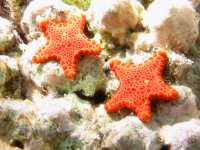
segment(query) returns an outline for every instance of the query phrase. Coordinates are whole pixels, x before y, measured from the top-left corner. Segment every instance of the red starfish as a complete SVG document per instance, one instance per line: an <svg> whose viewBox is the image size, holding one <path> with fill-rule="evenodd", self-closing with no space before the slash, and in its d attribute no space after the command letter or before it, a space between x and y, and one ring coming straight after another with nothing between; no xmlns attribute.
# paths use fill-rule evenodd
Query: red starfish
<svg viewBox="0 0 200 150"><path fill-rule="evenodd" d="M176 99L178 95L177 91L165 83L162 78L162 73L166 64L168 60L166 53L164 51L160 51L151 58L143 63L136 66L132 64L125 64L117 60L112 60L110 64L111 69L116 75L120 82L120 86L114 96L105 104L105 108L108 112L112 112L117 111L124 107L126 107L135 112L136 114L142 121L147 122L151 120L151 100L158 99L162 100L169 101Z"/></svg>
<svg viewBox="0 0 200 150"><path fill-rule="evenodd" d="M80 55L96 55L100 54L101 50L100 46L94 41L87 39L83 32L86 21L86 17L83 15L80 17L76 16L71 18L66 21L52 20L45 20L40 23L39 22L39 27L44 33L48 41L48 43L41 49L40 49L32 59L33 62L38 63L42 63L46 62L50 60L58 60L61 65L64 71L65 76L69 78L70 79L74 79L76 74L77 66L77 61Z"/></svg>

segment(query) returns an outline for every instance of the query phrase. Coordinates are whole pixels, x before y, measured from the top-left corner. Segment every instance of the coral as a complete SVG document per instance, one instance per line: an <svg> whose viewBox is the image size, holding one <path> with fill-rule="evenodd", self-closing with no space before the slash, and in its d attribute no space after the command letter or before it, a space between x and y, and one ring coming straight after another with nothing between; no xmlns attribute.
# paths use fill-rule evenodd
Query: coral
<svg viewBox="0 0 200 150"><path fill-rule="evenodd" d="M192 119L187 121L175 124L171 126L167 125L168 126L163 126L158 133L159 136L161 140L166 145L170 145L170 146L172 150L178 149L185 150L183 149L190 150L196 150L200 148L199 144L200 140L199 141L200 135L199 137L200 131L200 123L199 119Z"/></svg>
<svg viewBox="0 0 200 150"><path fill-rule="evenodd" d="M152 58L137 66L129 64L125 64L117 60L112 60L110 64L111 69L116 75L120 82L120 86L115 94L105 105L105 109L109 112L113 112L118 110L124 107L126 107L136 112L137 116L143 121L146 122L150 121L151 117L151 110L150 106L151 102L150 101L155 99L159 99L167 101L175 100L178 96L177 91L165 83L162 78L162 73L167 62L167 54L163 51L159 51L159 52L152 57Z"/></svg>
<svg viewBox="0 0 200 150"><path fill-rule="evenodd" d="M148 27L151 33L154 33L156 39L154 45L160 47L172 49L179 52L187 53L190 49L195 43L198 36L198 20L197 13L189 0L181 0L183 1L175 0L156 0L148 7L147 11L144 14L143 21L144 25ZM152 18L156 18L157 19L152 19Z"/></svg>
<svg viewBox="0 0 200 150"><path fill-rule="evenodd" d="M17 61L13 58L3 55L1 55L0 58L0 93L0 97L10 97L19 98L23 98L23 94L25 90L24 91L22 87L23 83L22 84L23 80L18 67Z"/></svg>
<svg viewBox="0 0 200 150"><path fill-rule="evenodd" d="M103 147L106 149L116 149L121 150L125 149L128 150L132 150L133 148L137 150L144 150L144 149L148 150L159 149L157 143L154 141L157 137L156 133L152 130L145 126L137 117L132 116L128 116L118 121L112 122L108 124L107 125L103 130L104 135L107 135L104 140L102 144L102 148Z"/></svg>
<svg viewBox="0 0 200 150"><path fill-rule="evenodd" d="M101 49L99 45L94 41L88 40L84 34L83 31L85 25L86 19L86 17L82 15L81 17L73 17L66 21L50 20L46 20L42 21L39 25L39 27L44 33L48 40L48 43L43 48L39 50L33 58L33 62L38 63L42 63L46 62L50 60L58 60L61 65L64 71L65 76L70 79L74 79L76 74L77 66L77 62L79 58L80 55L98 55L101 51Z"/></svg>
<svg viewBox="0 0 200 150"><path fill-rule="evenodd" d="M66 138L64 142L59 145L57 149L60 150L75 150L76 148L76 150L80 149L81 144L82 145L81 141L77 140L79 139L71 138Z"/></svg>
<svg viewBox="0 0 200 150"><path fill-rule="evenodd" d="M141 23L141 14L144 10L144 7L136 0L92 0L91 3L90 7L88 10L89 15L90 13L91 19L91 26L93 26L101 30L110 34L113 38L117 39L119 44L125 44L125 43L127 39L126 35L127 35L129 30L131 29L135 29L137 24Z"/></svg>
<svg viewBox="0 0 200 150"><path fill-rule="evenodd" d="M6 0L8 6L7 7L9 8L10 12L10 17L13 21L18 22L20 21L22 14L23 9L22 9L25 4L26 4L28 0Z"/></svg>
<svg viewBox="0 0 200 150"><path fill-rule="evenodd" d="M182 121L185 121L191 118L194 118L199 116L197 105L196 100L197 102L197 97L196 97L191 89L185 86L176 86L175 89L178 91L179 95L179 99L178 97L177 101L173 101L168 103L167 104L162 102L158 103L157 103L155 111L156 114L160 114L155 116L155 120L161 124L171 124Z"/></svg>
<svg viewBox="0 0 200 150"><path fill-rule="evenodd" d="M51 145L56 145L60 143L63 138L68 135L74 130L75 126L74 120L71 119L71 114L74 113L73 117L77 114L80 116L85 114L91 107L87 107L89 103L78 106L82 102L75 96L65 96L67 97L55 100L49 99L44 99L40 102L41 97L37 97L32 103L30 100L20 101L13 100L7 99L1 99L0 104L0 129L1 127L0 135L11 140L17 140L22 141L24 145L28 146L32 149L39 149L43 143L45 144L49 143L46 141L51 141ZM35 143L38 141L39 139L39 143Z"/></svg>
<svg viewBox="0 0 200 150"><path fill-rule="evenodd" d="M15 43L15 37L13 33L14 29L14 27L12 23L6 19L5 19L1 17L0 18L0 23L1 21L0 26L0 52L3 52L8 50L8 48L12 47Z"/></svg>
<svg viewBox="0 0 200 150"><path fill-rule="evenodd" d="M83 9L87 9L89 7L91 0L63 0L64 2L75 5L80 8Z"/></svg>

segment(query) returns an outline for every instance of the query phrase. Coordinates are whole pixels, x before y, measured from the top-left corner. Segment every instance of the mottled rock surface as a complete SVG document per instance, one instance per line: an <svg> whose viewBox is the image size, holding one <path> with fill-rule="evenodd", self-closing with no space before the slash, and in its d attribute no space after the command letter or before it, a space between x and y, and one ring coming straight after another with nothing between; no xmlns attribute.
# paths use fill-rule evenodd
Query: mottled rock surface
<svg viewBox="0 0 200 150"><path fill-rule="evenodd" d="M0 26L0 52L4 52L9 50L9 48L11 48L15 42L15 37L13 33L14 29L14 27L12 23L8 20L4 18L0 17L0 23L1 21Z"/></svg>
<svg viewBox="0 0 200 150"><path fill-rule="evenodd" d="M197 13L194 8L192 4L189 0L181 0L183 1L175 0L164 1L160 0L155 0L148 8L146 12L144 14L144 19L143 21L144 25L148 27L151 33L153 33L153 38L152 42L154 42L154 45L166 48L169 48L179 52L187 53L190 49L193 45L194 46L198 36L198 23L199 19ZM158 11L159 9L159 13L157 13ZM145 44L145 42L142 43Z"/></svg>

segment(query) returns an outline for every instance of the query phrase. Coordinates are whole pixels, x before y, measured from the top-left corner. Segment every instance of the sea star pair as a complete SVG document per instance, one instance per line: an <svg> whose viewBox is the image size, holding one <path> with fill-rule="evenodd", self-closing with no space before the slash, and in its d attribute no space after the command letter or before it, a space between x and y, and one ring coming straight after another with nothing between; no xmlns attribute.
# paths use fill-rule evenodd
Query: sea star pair
<svg viewBox="0 0 200 150"><path fill-rule="evenodd" d="M165 66L167 62L167 56L165 52L158 52L156 55L142 64L137 66L129 64L125 64L117 60L111 61L110 66L111 70L115 73L117 77L120 81L120 86L115 94L105 105L105 109L109 112L117 111L124 107L128 108L135 112L142 121L147 122L151 119L151 100L158 98L168 101L176 99L177 95L176 90L167 85L162 79L162 73ZM65 76L70 79L74 79L76 74L77 66L77 62L80 55L99 55L102 50L98 44L94 41L87 39L83 32L86 21L85 15L80 17L75 16L71 18L66 21L50 20L45 20L40 23L39 27L44 33L48 41L46 45L36 53L32 60L36 63L42 63L46 62L50 60L55 60L59 61L64 71Z"/></svg>

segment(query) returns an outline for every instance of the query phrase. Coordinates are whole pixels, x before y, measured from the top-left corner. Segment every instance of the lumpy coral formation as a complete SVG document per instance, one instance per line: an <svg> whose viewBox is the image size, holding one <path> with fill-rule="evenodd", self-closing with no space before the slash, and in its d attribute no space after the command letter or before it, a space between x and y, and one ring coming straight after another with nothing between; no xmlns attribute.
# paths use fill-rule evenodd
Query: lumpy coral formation
<svg viewBox="0 0 200 150"><path fill-rule="evenodd" d="M159 51L159 52L152 57L152 58L137 66L130 64L125 64L117 60L112 60L110 64L111 69L116 75L120 82L120 87L112 98L106 103L105 108L108 112L113 112L118 110L124 107L126 107L135 112L140 119L145 122L150 121L151 117L151 100L158 99L168 101L175 100L178 96L177 91L165 83L162 78L162 73L164 69L168 59L166 53L163 51Z"/></svg>
<svg viewBox="0 0 200 150"><path fill-rule="evenodd" d="M198 27L199 18L197 17L198 15L190 1L186 0L178 1L180 0L170 0L166 1L160 0L155 0L148 8L143 17L143 24L149 28L151 35L152 33L155 37L154 44L152 45L156 46L154 45L161 47L176 50L174 51L180 52L187 53L195 43L197 39L199 34ZM157 13L158 11L159 9L159 13ZM151 19L154 18L156 19Z"/></svg>
<svg viewBox="0 0 200 150"><path fill-rule="evenodd" d="M86 21L86 18L83 14L81 17L77 16L72 17L66 21L58 20L44 20L40 22L39 27L44 33L48 41L48 42L43 48L39 50L33 58L33 62L38 63L42 63L46 62L50 60L55 60L59 61L64 71L65 76L69 79L74 79L76 74L77 66L77 61L80 55L98 55L101 51L101 49L99 45L94 41L87 39L83 32Z"/></svg>

